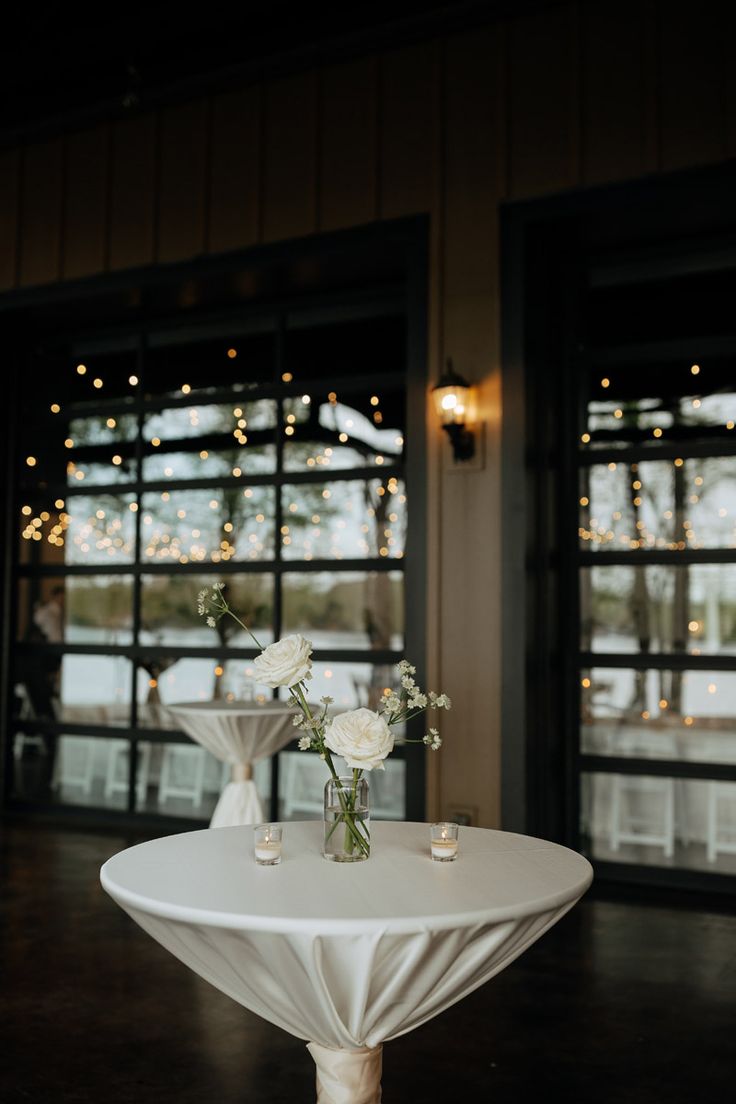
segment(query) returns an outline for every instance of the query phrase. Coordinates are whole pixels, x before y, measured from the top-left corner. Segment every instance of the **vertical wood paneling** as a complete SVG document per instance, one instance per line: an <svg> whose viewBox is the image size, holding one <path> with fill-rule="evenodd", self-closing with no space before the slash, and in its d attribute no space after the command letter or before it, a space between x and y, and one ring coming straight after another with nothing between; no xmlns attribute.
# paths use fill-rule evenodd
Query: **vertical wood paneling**
<svg viewBox="0 0 736 1104"><path fill-rule="evenodd" d="M541 194L573 186L579 179L579 104L577 6L565 6L511 21L509 29L509 193L515 198Z"/></svg>
<svg viewBox="0 0 736 1104"><path fill-rule="evenodd" d="M0 290L6 290L15 287L17 280L17 258L19 181L19 154L17 150L0 153Z"/></svg>
<svg viewBox="0 0 736 1104"><path fill-rule="evenodd" d="M376 161L376 60L372 58L329 68L323 72L321 114L319 224L321 229L332 230L366 223L376 217L375 165Z"/></svg>
<svg viewBox="0 0 736 1104"><path fill-rule="evenodd" d="M104 271L106 258L108 192L110 143L108 126L104 126L71 135L67 140L65 163L65 202L62 256L62 277L69 278L86 276Z"/></svg>
<svg viewBox="0 0 736 1104"><path fill-rule="evenodd" d="M63 151L61 139L28 146L23 153L21 188L21 232L20 283L25 287L59 280L63 191Z"/></svg>
<svg viewBox="0 0 736 1104"><path fill-rule="evenodd" d="M265 242L303 236L314 232L317 224L316 96L316 73L310 72L269 83L265 88L263 193L262 198L262 232Z"/></svg>
<svg viewBox="0 0 736 1104"><path fill-rule="evenodd" d="M156 117L151 114L114 123L112 138L112 164L110 198L109 267L114 270L151 264L154 259L154 218L156 175Z"/></svg>
<svg viewBox="0 0 736 1104"><path fill-rule="evenodd" d="M159 181L157 201L157 259L161 262L173 262L194 257L202 253L205 247L206 215L206 191L209 135L208 130L209 104L201 100L162 110L160 122L160 146Z"/></svg>
<svg viewBox="0 0 736 1104"><path fill-rule="evenodd" d="M499 434L500 418L499 305L499 243L498 204L505 186L505 108L503 30L498 28L451 38L446 53L445 103L446 123L444 217L445 236L444 273L444 335L446 355L452 356L457 370L480 386L480 418L485 424L487 457L483 470L452 469L446 442L443 446L444 459L441 495L443 504L441 613L442 627L442 683L454 699L455 707L443 724L457 752L442 764L442 812L449 816L453 808L474 805L483 824L498 823L500 762L500 668L489 662L496 627L500 622L500 577L490 566L500 562L500 495ZM474 640L473 648L456 648L457 640Z"/></svg>
<svg viewBox="0 0 736 1104"><path fill-rule="evenodd" d="M651 141L647 111L647 83L646 71L649 60L646 53L645 10L640 0L582 6L582 120L581 165L583 182L592 184L638 176L648 169L647 151Z"/></svg>
<svg viewBox="0 0 736 1104"><path fill-rule="evenodd" d="M380 61L379 119L380 131L378 211L381 217L390 218L428 211L431 205L434 165L433 151L435 129L437 125L437 85L439 74L439 43L430 43L385 54Z"/></svg>
<svg viewBox="0 0 736 1104"><path fill-rule="evenodd" d="M257 87L214 97L212 105L212 120L207 248L211 252L221 252L251 246L258 241L260 178L260 91Z"/></svg>
<svg viewBox="0 0 736 1104"><path fill-rule="evenodd" d="M660 4L661 132L662 168L669 169L721 160L727 152L727 129L725 115L726 71L734 66L734 16L717 0L704 0L695 7L680 0L668 0Z"/></svg>

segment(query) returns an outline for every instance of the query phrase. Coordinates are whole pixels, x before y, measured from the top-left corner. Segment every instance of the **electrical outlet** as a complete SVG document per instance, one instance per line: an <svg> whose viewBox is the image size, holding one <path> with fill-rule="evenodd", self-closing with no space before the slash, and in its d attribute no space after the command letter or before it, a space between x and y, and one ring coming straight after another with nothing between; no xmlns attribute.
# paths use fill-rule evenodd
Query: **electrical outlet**
<svg viewBox="0 0 736 1104"><path fill-rule="evenodd" d="M449 811L448 820L462 826L472 826L477 824L478 816L477 807L471 806L460 806L452 805Z"/></svg>

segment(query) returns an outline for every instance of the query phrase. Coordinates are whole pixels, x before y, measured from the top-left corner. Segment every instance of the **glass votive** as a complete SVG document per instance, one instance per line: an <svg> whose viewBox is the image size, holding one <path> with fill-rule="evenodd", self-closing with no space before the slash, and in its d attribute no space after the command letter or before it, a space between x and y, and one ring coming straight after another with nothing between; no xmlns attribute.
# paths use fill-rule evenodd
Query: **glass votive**
<svg viewBox="0 0 736 1104"><path fill-rule="evenodd" d="M281 863L282 837L282 827L278 824L262 824L254 827L254 848L255 860L258 865L272 866Z"/></svg>
<svg viewBox="0 0 736 1104"><path fill-rule="evenodd" d="M433 861L442 862L450 862L456 859L458 851L458 833L459 827L456 823L448 822L440 822L430 825L430 836L431 856Z"/></svg>

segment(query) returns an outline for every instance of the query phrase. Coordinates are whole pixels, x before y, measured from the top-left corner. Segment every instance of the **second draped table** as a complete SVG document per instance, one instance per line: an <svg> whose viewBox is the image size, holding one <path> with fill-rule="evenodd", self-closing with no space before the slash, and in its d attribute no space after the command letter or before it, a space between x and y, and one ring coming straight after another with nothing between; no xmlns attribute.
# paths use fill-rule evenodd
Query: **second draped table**
<svg viewBox="0 0 736 1104"><path fill-rule="evenodd" d="M295 707L281 702L236 702L208 701L167 705L168 712L185 733L221 761L231 765L232 777L223 790L211 820L210 827L222 827L263 822L264 814L252 775L254 763L275 754L294 738L295 730L292 721Z"/></svg>

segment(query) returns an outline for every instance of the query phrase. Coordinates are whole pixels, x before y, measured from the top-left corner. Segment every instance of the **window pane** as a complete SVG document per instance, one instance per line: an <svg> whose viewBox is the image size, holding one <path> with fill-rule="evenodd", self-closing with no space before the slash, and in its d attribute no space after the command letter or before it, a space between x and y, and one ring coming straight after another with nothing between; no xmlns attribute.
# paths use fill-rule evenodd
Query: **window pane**
<svg viewBox="0 0 736 1104"><path fill-rule="evenodd" d="M216 575L147 575L142 578L141 632L140 641L144 645L175 644L182 647L223 646L242 648L255 648L254 640L230 617L221 618L216 629L208 628L205 619L197 613L198 593L218 582L224 582L223 592L228 602L239 617L253 632L263 646L273 641L273 604L274 576L269 574L229 575L222 579Z"/></svg>
<svg viewBox="0 0 736 1104"><path fill-rule="evenodd" d="M406 342L406 322L404 316L358 319L330 325L294 326L286 331L285 354L288 379L283 382L299 384L312 379L337 380L365 375L369 377L380 373L399 375L405 372Z"/></svg>
<svg viewBox="0 0 736 1104"><path fill-rule="evenodd" d="M26 732L16 732L14 739L14 794L20 797L48 800L57 804L126 810L128 798L129 757L129 742L125 739L111 739L68 734L59 736L30 734Z"/></svg>
<svg viewBox="0 0 736 1104"><path fill-rule="evenodd" d="M231 768L193 741L188 739L182 742L162 743L139 742L136 796L136 811L197 819L206 822L210 820L222 790L230 779ZM254 780L263 804L268 809L270 789L271 766L268 760L255 765Z"/></svg>
<svg viewBox="0 0 736 1104"><path fill-rule="evenodd" d="M92 655L50 655L31 648L18 650L14 668L14 714L18 719L31 720L37 719L89 724L123 726L129 723L132 680L132 665L128 659L118 656Z"/></svg>
<svg viewBox="0 0 736 1104"><path fill-rule="evenodd" d="M404 605L403 574L397 572L289 573L282 576L283 594L283 627L285 633L300 632L311 640L315 648L389 648L399 651L403 649L403 613Z"/></svg>
<svg viewBox="0 0 736 1104"><path fill-rule="evenodd" d="M581 702L582 752L591 754L719 762L736 762L736 672L724 672L656 670L636 671L630 669L597 668L582 672Z"/></svg>
<svg viewBox="0 0 736 1104"><path fill-rule="evenodd" d="M271 689L257 682L252 662L240 659L221 662L214 658L191 657L177 658L163 655L141 661L136 678L136 689L139 727L178 730L178 724L167 709L167 705L182 702L222 700L242 700L269 701L272 697Z"/></svg>
<svg viewBox="0 0 736 1104"><path fill-rule="evenodd" d="M364 392L351 392L340 400L335 391L322 392L311 389L303 395L284 400L284 467L286 471L317 470L321 467L336 470L372 466L380 467L402 462L403 457L405 416L405 391L367 386Z"/></svg>
<svg viewBox="0 0 736 1104"><path fill-rule="evenodd" d="M284 821L320 818L323 812L323 789L329 775L324 764L315 753L292 751L285 751L279 755L279 819ZM372 771L368 777L369 784L371 816L382 820L393 819L402 820L405 815L405 781L406 765L403 760L387 759L384 771ZM342 760L336 758L335 767L340 772Z"/></svg>
<svg viewBox="0 0 736 1104"><path fill-rule="evenodd" d="M123 576L76 576L19 580L17 638L26 642L121 645L132 642L132 580Z"/></svg>
<svg viewBox="0 0 736 1104"><path fill-rule="evenodd" d="M736 783L678 779L651 776L584 773L581 779L581 830L589 857L599 860L701 870L732 874L736 873Z"/></svg>
<svg viewBox="0 0 736 1104"><path fill-rule="evenodd" d="M218 562L273 559L275 515L275 490L271 487L257 486L244 488L237 487L155 493L149 492L143 496L141 536L143 562Z"/></svg>
<svg viewBox="0 0 736 1104"><path fill-rule="evenodd" d="M733 654L736 650L736 564L699 564L686 566L655 565L647 566L595 566L581 569L580 595L581 603L581 650L599 652L653 652L688 651L693 654Z"/></svg>
<svg viewBox="0 0 736 1104"><path fill-rule="evenodd" d="M274 400L259 400L232 404L195 405L165 410L147 415L144 428L144 450L143 472L145 480L186 479L239 475L243 472L271 472L275 470L276 453L274 439L276 420L276 405Z"/></svg>
<svg viewBox="0 0 736 1104"><path fill-rule="evenodd" d="M580 479L580 546L590 550L606 549L611 550L650 548L677 550L736 546L736 457L711 458L668 461L646 461L632 464L610 463L581 470Z"/></svg>
<svg viewBox="0 0 736 1104"><path fill-rule="evenodd" d="M285 485L282 489L282 555L284 559L331 559L377 557L401 558L404 553L406 522L406 496L403 482L390 477L385 483L379 479L338 481L330 483Z"/></svg>
<svg viewBox="0 0 736 1104"><path fill-rule="evenodd" d="M335 709L344 710L364 707L375 710L380 704L385 688L398 688L398 677L395 664L373 664L366 662L318 661L313 662L312 677L309 683L309 699L316 703L324 696L332 697ZM282 688L278 692L283 701L288 699L288 691ZM401 735L400 727L395 727L394 732L397 737Z"/></svg>
<svg viewBox="0 0 736 1104"><path fill-rule="evenodd" d="M136 503L133 494L121 495L71 496L66 501L68 529L65 533L65 560L67 564L127 564L133 562L135 549L135 514ZM57 540L54 550L59 548Z"/></svg>
<svg viewBox="0 0 736 1104"><path fill-rule="evenodd" d="M213 328L197 327L188 331L183 330L150 334L146 359L145 396L150 397L165 394L177 398L206 393L219 389L240 392L257 382L273 381L274 359L273 322L265 320L255 320L247 327L218 331Z"/></svg>

